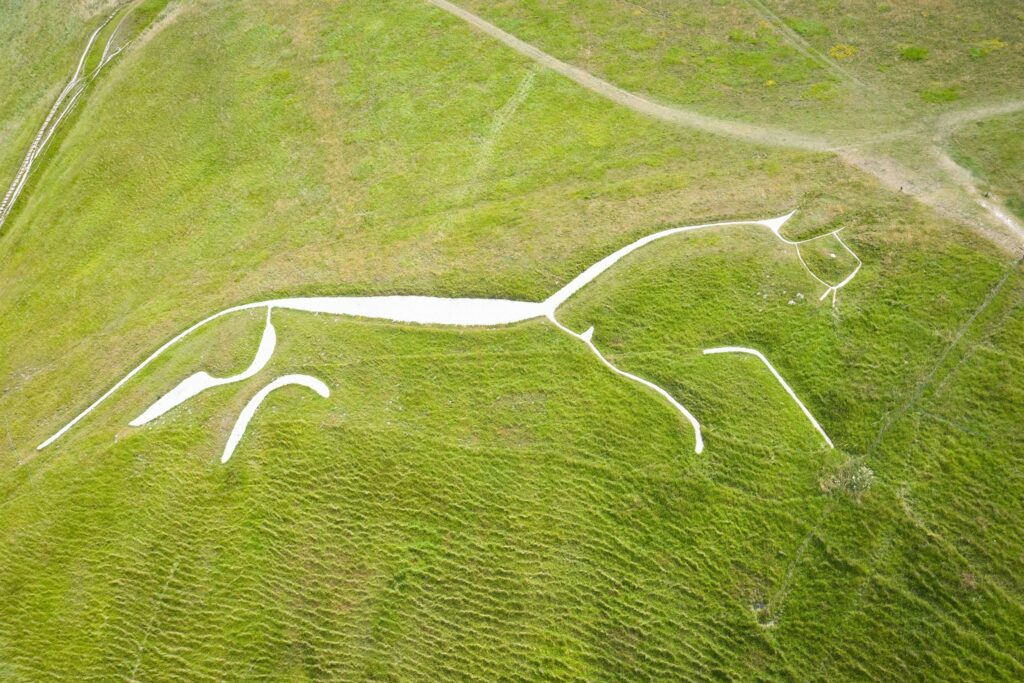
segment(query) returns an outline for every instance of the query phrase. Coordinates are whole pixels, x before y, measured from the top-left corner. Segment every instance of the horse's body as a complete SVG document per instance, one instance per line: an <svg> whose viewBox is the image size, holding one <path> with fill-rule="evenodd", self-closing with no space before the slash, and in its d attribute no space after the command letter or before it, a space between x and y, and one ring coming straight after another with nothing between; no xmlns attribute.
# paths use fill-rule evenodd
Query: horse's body
<svg viewBox="0 0 1024 683"><path fill-rule="evenodd" d="M559 329L581 341L608 367L616 373L651 388L662 396L690 422L695 432L695 449L698 454L703 448L700 426L692 414L666 391L649 381L621 370L609 362L591 342L593 328L579 334L563 325L554 317L558 307L626 255L652 242L669 236L704 228L748 225L767 227L783 242L794 244L780 235L780 229L793 214L766 220L721 222L674 228L649 235L623 247L591 266L542 303L497 299L461 298L444 298L424 296L324 297L285 298L244 304L221 311L197 323L167 342L55 434L38 446L40 450L51 444L167 349L199 328L221 317L238 311L263 308L267 310L266 326L257 354L249 368L234 377L215 378L204 372L195 373L162 397L130 424L136 426L144 425L206 389L243 380L253 376L268 363L276 345L276 333L269 315L274 308L419 324L470 327L506 325L537 318L547 318Z"/></svg>

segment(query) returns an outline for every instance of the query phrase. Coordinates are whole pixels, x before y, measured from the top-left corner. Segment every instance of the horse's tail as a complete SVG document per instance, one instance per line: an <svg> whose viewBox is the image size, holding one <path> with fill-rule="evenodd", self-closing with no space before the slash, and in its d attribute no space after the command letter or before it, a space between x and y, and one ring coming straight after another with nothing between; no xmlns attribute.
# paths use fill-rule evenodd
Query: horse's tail
<svg viewBox="0 0 1024 683"><path fill-rule="evenodd" d="M50 445L95 409L137 374L168 349L198 329L219 318L238 311L262 307L270 307L270 302L258 302L229 308L214 314L196 323L168 341L128 373L99 398L50 437L36 447L40 451Z"/></svg>

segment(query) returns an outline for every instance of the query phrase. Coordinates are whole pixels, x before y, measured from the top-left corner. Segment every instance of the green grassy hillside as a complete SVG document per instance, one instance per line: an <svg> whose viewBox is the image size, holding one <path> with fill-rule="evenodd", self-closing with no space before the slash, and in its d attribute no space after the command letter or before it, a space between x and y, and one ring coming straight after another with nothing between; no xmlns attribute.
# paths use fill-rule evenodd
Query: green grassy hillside
<svg viewBox="0 0 1024 683"><path fill-rule="evenodd" d="M0 678L171 680L1018 680L1024 676L1020 447L1024 271L1014 256L985 241L965 223L935 212L829 155L760 147L650 120L578 87L418 0L247 3L202 1L142 4L133 44L83 101L0 236ZM695 456L693 431L659 396L609 372L583 345L541 319L495 329L448 329L274 311L279 343L271 364L251 380L211 390L142 429L126 425L160 395L198 369L222 377L247 367L258 344L263 312L232 314L173 348L47 450L34 449L166 340L209 314L235 304L281 296L401 293L542 300L607 253L659 229L714 220L772 217L796 210L784 236L800 240L836 230L865 265L832 302L799 259L832 284L856 267L833 238L788 247L762 227L721 228L668 238L635 252L558 310L574 331L595 326L594 342L616 365L665 387L702 420L707 450ZM714 69L700 88L716 111L767 121L749 78L753 47L724 42L702 56L748 74L734 82ZM318 376L333 390L328 400L294 387L275 392L261 408L230 463L218 461L234 418L259 388L286 372ZM818 82L845 93L845 77L788 46L768 21L769 61L796 70L783 99ZM831 450L762 364L748 355L703 356L706 347L755 346L771 360L834 439ZM632 29L598 2L571 6L610 47L629 46ZM953 138L978 174L1007 167L984 138ZM605 71L628 87L674 81L657 60L637 71ZM495 3L485 11L521 17L505 27L534 39L522 14L536 4ZM716 4L705 14L746 21L757 5ZM79 34L110 10L92 6ZM66 65L84 36L63 39ZM836 128L859 126L854 108ZM43 7L18 21L47 21Z"/></svg>
<svg viewBox="0 0 1024 683"><path fill-rule="evenodd" d="M1018 4L970 0L954 3L930 2L881 3L867 0L852 0L841 4L816 0L780 0L772 3L787 23L816 49L832 56L865 81L878 84L891 97L897 97L911 107L967 101L990 97L1020 97L1020 77L1024 56L1020 48L1024 35L1024 17Z"/></svg>
<svg viewBox="0 0 1024 683"><path fill-rule="evenodd" d="M861 1L837 3L818 0L722 0L707 3L649 0L625 2L617 0L540 0L533 2L467 0L462 3L503 28L549 52L632 91L648 94L656 99L731 118L801 125L804 129L861 137L868 131L887 131L924 117L986 101L1021 97L1021 75L1024 71L1024 17L1015 3L970 0L952 4L927 2L884 3Z"/></svg>

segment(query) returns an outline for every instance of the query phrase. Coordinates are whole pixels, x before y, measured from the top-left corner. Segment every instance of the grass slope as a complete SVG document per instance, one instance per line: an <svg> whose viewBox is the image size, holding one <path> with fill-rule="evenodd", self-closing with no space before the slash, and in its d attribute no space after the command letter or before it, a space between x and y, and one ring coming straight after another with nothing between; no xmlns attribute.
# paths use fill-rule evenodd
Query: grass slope
<svg viewBox="0 0 1024 683"><path fill-rule="evenodd" d="M1017 4L971 0L963 2L885 3L863 0L836 3L817 0L772 0L777 12L816 49L839 56L847 68L884 88L888 95L913 108L983 98L1019 97L1024 59L1020 47L1024 37L1024 15Z"/></svg>
<svg viewBox="0 0 1024 683"><path fill-rule="evenodd" d="M842 122L861 120L873 114L857 87L829 64L790 39L785 32L765 18L754 5L739 1L696 4L661 1L630 3L599 0L572 2L558 0L530 3L469 1L462 5L562 59L586 69L626 89L729 118L803 124L823 116L833 119L832 131Z"/></svg>
<svg viewBox="0 0 1024 683"><path fill-rule="evenodd" d="M974 102L1019 97L1024 63L1020 46L1024 38L1024 17L1013 3L974 0L947 7L948 3L825 2L818 0L721 0L710 3L683 3L666 0L622 2L615 0L542 0L528 2L466 0L460 4L538 47L631 91L727 118L778 123L839 135L857 135L911 125L927 117Z"/></svg>
<svg viewBox="0 0 1024 683"><path fill-rule="evenodd" d="M425 4L395 0L373 4L200 2L175 9L96 88L0 237L0 443L0 674L8 678L371 679L1018 679L1022 677L1021 482L1012 454L1019 451L1022 269L968 232L824 156L766 150L665 127L615 107L525 62ZM276 312L279 351L257 380L216 389L141 430L125 426L158 395L196 369L224 375L246 366L259 338L260 314L230 316L175 349L52 448L37 455L32 448L172 334L221 307L278 294L417 293L542 298L609 251L659 227L788 211L802 207L786 234L797 239L837 229L866 264L832 309L791 249L763 230L719 230L676 237L632 255L559 311L574 330L596 325L595 341L615 362L670 389L707 427L706 453L694 457L690 428L657 397L611 374L580 344L540 322L476 331L421 328ZM317 375L333 389L329 401L292 387L271 395L228 466L216 462L233 419L259 386L288 371ZM703 347L754 345L772 360L837 442L832 452L755 358L701 355ZM816 248L803 255L827 279L843 275L843 263Z"/></svg>
<svg viewBox="0 0 1024 683"><path fill-rule="evenodd" d="M982 180L984 191L993 192L1003 200L1011 211L1024 219L1024 115L1013 115L972 124L957 133L952 141L951 150L958 162L970 169L973 174Z"/></svg>

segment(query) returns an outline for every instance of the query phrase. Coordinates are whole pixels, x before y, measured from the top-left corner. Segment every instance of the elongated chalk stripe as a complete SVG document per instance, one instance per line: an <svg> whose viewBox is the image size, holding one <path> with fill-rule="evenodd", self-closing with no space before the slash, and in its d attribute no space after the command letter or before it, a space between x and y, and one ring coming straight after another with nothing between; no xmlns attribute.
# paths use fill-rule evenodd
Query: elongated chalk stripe
<svg viewBox="0 0 1024 683"><path fill-rule="evenodd" d="M271 321L272 307L268 306L265 327L256 355L248 368L239 374L224 378L215 378L204 372L199 372L185 379L129 424L136 427L141 426L159 417L189 399L208 389L241 381L254 376L268 364L276 347L276 331Z"/></svg>
<svg viewBox="0 0 1024 683"><path fill-rule="evenodd" d="M701 427L696 418L666 390L648 380L620 369L607 360L592 342L594 330L593 326L581 334L575 332L561 324L552 313L547 316L549 320L561 330L573 337L584 342L603 364L617 374L652 389L664 398L688 420L693 428L695 435L695 451L698 455L703 452L704 446Z"/></svg>

